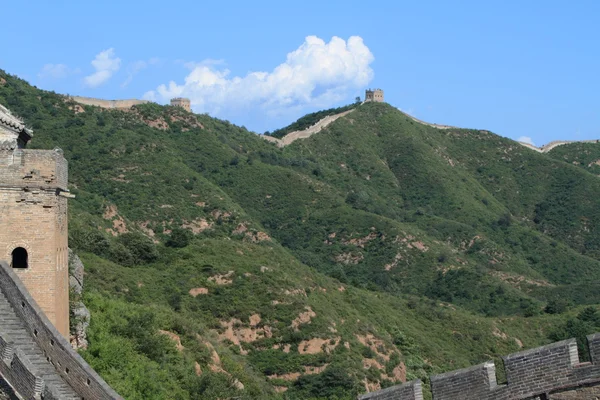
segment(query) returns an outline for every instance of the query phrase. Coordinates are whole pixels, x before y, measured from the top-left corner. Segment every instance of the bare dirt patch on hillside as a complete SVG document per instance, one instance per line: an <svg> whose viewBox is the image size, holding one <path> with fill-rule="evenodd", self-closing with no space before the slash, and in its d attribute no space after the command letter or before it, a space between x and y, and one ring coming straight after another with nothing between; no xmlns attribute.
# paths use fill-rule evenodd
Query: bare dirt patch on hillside
<svg viewBox="0 0 600 400"><path fill-rule="evenodd" d="M309 340L305 340L299 343L298 348L299 354L318 354L324 352L329 354L340 344L341 338L339 337L330 338L314 338Z"/></svg>
<svg viewBox="0 0 600 400"><path fill-rule="evenodd" d="M234 271L228 271L227 273L223 274L219 274L212 276L208 278L208 281L212 282L218 285L228 285L232 284L233 280Z"/></svg>
<svg viewBox="0 0 600 400"><path fill-rule="evenodd" d="M195 234L197 234L212 228L213 224L212 222L209 223L206 219L200 218L199 218L189 222L183 219L181 227L184 229L188 229L190 230Z"/></svg>
<svg viewBox="0 0 600 400"><path fill-rule="evenodd" d="M339 254L335 256L335 261L346 265L351 265L349 264L355 265L357 264L364 259L364 256L360 253L355 254L351 252L349 252L345 253Z"/></svg>
<svg viewBox="0 0 600 400"><path fill-rule="evenodd" d="M207 288L199 287L197 288L193 288L189 290L189 294L194 297L196 297L199 295L207 295L209 292Z"/></svg>
<svg viewBox="0 0 600 400"><path fill-rule="evenodd" d="M300 325L305 324L309 324L311 323L311 319L317 316L317 315L311 308L307 306L305 311L299 314L297 318L292 321L291 326L295 331L299 331L299 329Z"/></svg>
<svg viewBox="0 0 600 400"><path fill-rule="evenodd" d="M175 342L175 345L178 351L181 352L184 350L184 346L182 345L180 337L176 333L164 330L159 330L158 332L163 335L164 335L168 336L171 340Z"/></svg>

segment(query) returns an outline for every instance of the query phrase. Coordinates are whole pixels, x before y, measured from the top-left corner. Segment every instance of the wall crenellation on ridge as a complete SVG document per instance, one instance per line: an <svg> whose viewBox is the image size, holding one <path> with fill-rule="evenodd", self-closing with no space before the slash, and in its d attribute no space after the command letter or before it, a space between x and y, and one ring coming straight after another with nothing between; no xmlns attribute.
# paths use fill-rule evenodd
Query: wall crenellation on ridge
<svg viewBox="0 0 600 400"><path fill-rule="evenodd" d="M118 100L107 100L103 99L86 97L78 96L69 96L69 99L81 104L95 106L108 109L128 109L135 105L146 104L151 102L147 100L130 99Z"/></svg>
<svg viewBox="0 0 600 400"><path fill-rule="evenodd" d="M384 93L382 89L367 89L365 92L365 102L384 102Z"/></svg>
<svg viewBox="0 0 600 400"><path fill-rule="evenodd" d="M170 105L175 107L179 107L182 108L188 112L191 112L191 102L189 98L175 97L177 98L172 98L170 101Z"/></svg>
<svg viewBox="0 0 600 400"><path fill-rule="evenodd" d="M505 384L498 384L496 378L496 366L492 361L475 366L438 375L431 376L430 381L433 400L476 400L569 399L580 400L589 399L590 393L600 396L600 333L587 336L591 362L580 362L575 338L508 355L503 358L507 381ZM422 400L421 382L418 380L360 396L359 400Z"/></svg>

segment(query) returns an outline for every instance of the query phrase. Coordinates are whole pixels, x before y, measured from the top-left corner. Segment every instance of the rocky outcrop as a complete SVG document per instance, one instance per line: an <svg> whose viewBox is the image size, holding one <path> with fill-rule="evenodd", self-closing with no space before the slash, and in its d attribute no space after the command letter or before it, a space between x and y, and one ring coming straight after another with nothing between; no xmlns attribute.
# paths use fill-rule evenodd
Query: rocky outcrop
<svg viewBox="0 0 600 400"><path fill-rule="evenodd" d="M84 304L81 299L83 288L84 270L84 266L79 257L69 248L69 282L71 294L70 301L70 317L71 323L70 342L75 350L86 349L88 345L87 336L87 329L89 325L90 317L90 312Z"/></svg>

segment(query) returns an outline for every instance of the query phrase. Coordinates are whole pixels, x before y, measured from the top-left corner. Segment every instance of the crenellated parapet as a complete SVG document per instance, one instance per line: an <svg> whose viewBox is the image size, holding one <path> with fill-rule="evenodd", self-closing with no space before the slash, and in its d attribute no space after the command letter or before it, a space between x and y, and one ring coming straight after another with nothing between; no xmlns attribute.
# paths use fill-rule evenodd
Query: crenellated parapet
<svg viewBox="0 0 600 400"><path fill-rule="evenodd" d="M496 379L496 365L491 361L475 366L438 375L431 376L430 383L433 400L509 400L532 399L588 399L590 394L578 394L579 391L600 393L600 332L587 337L589 347L591 362L580 362L575 338L516 353L503 357L507 382L499 385ZM415 381L360 396L360 400L368 399L379 400L421 400L420 381ZM419 391L411 390L419 386ZM562 397L568 392L569 397Z"/></svg>
<svg viewBox="0 0 600 400"><path fill-rule="evenodd" d="M82 399L109 400L122 398L72 349L70 344L56 329L41 310L17 276L6 263L0 261L0 312L5 323L0 328L0 375L18 394L27 399L35 399L54 400L71 398L67 393L74 393Z"/></svg>
<svg viewBox="0 0 600 400"><path fill-rule="evenodd" d="M535 151L543 153L546 153L559 146L577 143L600 143L600 140L583 140L579 141L553 141L546 144L538 148L534 144L518 141L518 143Z"/></svg>
<svg viewBox="0 0 600 400"><path fill-rule="evenodd" d="M15 390L18 393L25 398L30 399L38 399L45 390L46 385L41 375L25 354L10 341L5 333L0 329L0 374ZM54 391L49 388L48 392Z"/></svg>

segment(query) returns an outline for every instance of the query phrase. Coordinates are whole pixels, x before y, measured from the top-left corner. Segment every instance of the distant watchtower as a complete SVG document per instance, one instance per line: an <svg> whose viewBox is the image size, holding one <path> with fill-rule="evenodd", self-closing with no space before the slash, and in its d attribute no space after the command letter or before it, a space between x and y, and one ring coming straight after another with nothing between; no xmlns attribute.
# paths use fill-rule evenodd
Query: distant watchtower
<svg viewBox="0 0 600 400"><path fill-rule="evenodd" d="M68 193L67 184L68 173L67 164L61 149L47 150L30 150L25 148L33 133L6 108L0 105L0 259L6 259L31 295L60 333L68 339L69 335L68 235L67 226L67 198L74 197Z"/></svg>
<svg viewBox="0 0 600 400"><path fill-rule="evenodd" d="M170 100L171 107L172 106L180 107L182 108L189 112L191 112L191 106L190 99L186 98L177 97Z"/></svg>
<svg viewBox="0 0 600 400"><path fill-rule="evenodd" d="M384 93L382 89L367 89L365 95L365 101L378 102L384 102Z"/></svg>

